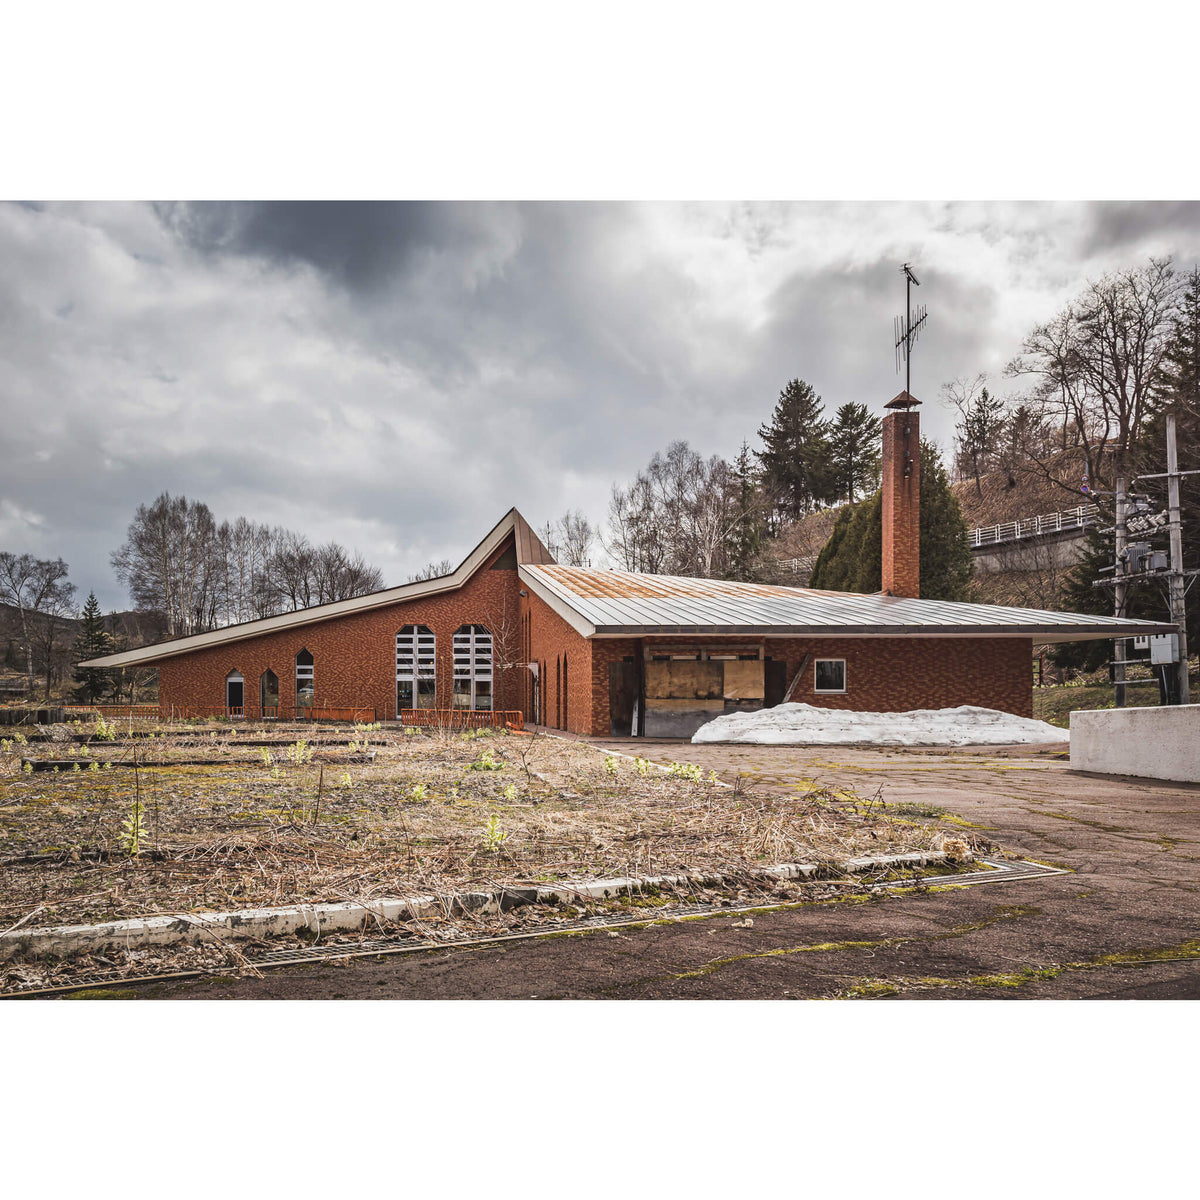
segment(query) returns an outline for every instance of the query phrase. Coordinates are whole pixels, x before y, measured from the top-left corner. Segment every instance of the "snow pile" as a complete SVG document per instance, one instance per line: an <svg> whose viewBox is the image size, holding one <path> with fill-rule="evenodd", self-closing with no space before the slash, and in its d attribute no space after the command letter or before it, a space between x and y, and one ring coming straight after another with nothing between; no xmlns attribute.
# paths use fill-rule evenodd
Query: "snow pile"
<svg viewBox="0 0 1200 1200"><path fill-rule="evenodd" d="M726 714L702 726L692 737L692 743L720 743L939 746L995 745L1061 742L1069 740L1068 731L1035 719L1024 718L996 710L969 706L893 713L841 711L799 703L790 703L758 711Z"/></svg>

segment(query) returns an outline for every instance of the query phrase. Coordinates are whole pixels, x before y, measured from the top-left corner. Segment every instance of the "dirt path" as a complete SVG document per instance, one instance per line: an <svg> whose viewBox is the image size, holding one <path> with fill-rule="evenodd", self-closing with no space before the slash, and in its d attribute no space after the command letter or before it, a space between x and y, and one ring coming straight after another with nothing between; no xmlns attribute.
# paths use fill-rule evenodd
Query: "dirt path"
<svg viewBox="0 0 1200 1200"><path fill-rule="evenodd" d="M261 979L217 979L136 993L166 998L708 998L777 999L840 996L914 998L1200 998L1200 787L1072 774L1057 747L985 752L684 745L643 741L612 744L664 762L687 759L730 779L738 771L781 791L806 786L814 779L870 796L880 787L887 804L933 804L956 816L946 828L966 828L1012 852L1071 869L1073 873L1025 882L794 908L709 919L534 940L472 950L451 950L270 972Z"/></svg>

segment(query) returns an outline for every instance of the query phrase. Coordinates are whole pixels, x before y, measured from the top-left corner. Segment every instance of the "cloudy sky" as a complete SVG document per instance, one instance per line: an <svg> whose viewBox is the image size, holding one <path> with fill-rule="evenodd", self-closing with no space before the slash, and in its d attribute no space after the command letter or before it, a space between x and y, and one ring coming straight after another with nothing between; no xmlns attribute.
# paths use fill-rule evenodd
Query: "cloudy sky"
<svg viewBox="0 0 1200 1200"><path fill-rule="evenodd" d="M537 526L571 508L602 520L612 483L626 481L673 438L731 458L768 418L781 388L794 376L812 383L830 411L850 400L877 410L903 386L894 366L891 319L904 308L902 262L914 263L930 318L914 358L913 392L924 401L924 428L947 446L951 422L938 394L945 381L986 371L1004 392L1003 368L1032 324L1051 316L1093 276L1169 253L1184 270L1200 259L1200 203L700 203L148 203L0 204L0 409L5 435L0 490L0 548L66 558L82 598L93 587L106 610L127 604L108 564L137 506L165 490L207 502L219 520L243 515L360 549L395 584L432 558L458 561L512 504Z"/></svg>

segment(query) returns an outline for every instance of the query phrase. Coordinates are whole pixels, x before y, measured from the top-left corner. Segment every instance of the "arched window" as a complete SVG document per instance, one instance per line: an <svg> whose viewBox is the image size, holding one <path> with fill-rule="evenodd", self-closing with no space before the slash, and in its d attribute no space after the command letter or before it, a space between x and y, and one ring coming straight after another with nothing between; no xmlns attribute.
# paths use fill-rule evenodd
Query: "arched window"
<svg viewBox="0 0 1200 1200"><path fill-rule="evenodd" d="M430 629L423 625L406 625L396 635L396 707L397 717L403 709L436 709L436 637Z"/></svg>
<svg viewBox="0 0 1200 1200"><path fill-rule="evenodd" d="M295 656L295 705L297 718L305 716L313 706L315 693L314 657L307 649L303 649Z"/></svg>
<svg viewBox="0 0 1200 1200"><path fill-rule="evenodd" d="M227 716L242 716L244 712L244 680L241 672L235 669L226 676L226 702Z"/></svg>
<svg viewBox="0 0 1200 1200"><path fill-rule="evenodd" d="M493 640L490 632L483 624L462 625L453 637L453 707L462 709L489 710L493 709Z"/></svg>
<svg viewBox="0 0 1200 1200"><path fill-rule="evenodd" d="M277 675L269 668L260 676L260 709L262 718L277 718L279 702L279 681Z"/></svg>

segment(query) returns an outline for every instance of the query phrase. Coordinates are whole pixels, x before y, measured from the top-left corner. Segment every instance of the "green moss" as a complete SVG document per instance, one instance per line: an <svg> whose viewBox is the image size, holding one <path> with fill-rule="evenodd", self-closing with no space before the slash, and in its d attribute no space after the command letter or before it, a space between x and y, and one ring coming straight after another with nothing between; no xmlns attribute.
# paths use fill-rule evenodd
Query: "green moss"
<svg viewBox="0 0 1200 1200"><path fill-rule="evenodd" d="M75 992L69 993L61 998L71 1000L127 1000L135 998L136 993L134 989L117 989L93 988Z"/></svg>

